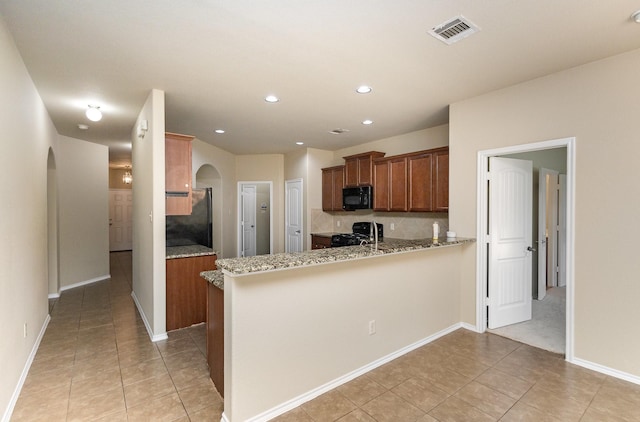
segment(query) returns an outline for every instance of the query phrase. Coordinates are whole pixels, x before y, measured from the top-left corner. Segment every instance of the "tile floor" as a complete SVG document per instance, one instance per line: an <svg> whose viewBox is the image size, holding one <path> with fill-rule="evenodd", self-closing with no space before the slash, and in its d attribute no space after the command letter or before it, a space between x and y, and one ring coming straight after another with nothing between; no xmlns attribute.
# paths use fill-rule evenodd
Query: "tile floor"
<svg viewBox="0 0 640 422"><path fill-rule="evenodd" d="M220 420L224 403L209 378L206 360L205 325L201 325L169 333L169 340L152 343L131 297L131 252L111 253L111 279L87 286L65 291L58 300L50 301L51 319L15 407L11 421L216 421Z"/></svg>
<svg viewBox="0 0 640 422"><path fill-rule="evenodd" d="M111 280L64 292L51 306L51 320L13 413L12 421L220 421L223 403L209 378L204 356L205 334L203 325L170 333L167 341L151 343L131 297L131 253L111 253ZM640 386L605 376L565 362L560 356L491 334L478 334L464 330L459 330L378 368L275 419L280 422L489 421L640 421Z"/></svg>

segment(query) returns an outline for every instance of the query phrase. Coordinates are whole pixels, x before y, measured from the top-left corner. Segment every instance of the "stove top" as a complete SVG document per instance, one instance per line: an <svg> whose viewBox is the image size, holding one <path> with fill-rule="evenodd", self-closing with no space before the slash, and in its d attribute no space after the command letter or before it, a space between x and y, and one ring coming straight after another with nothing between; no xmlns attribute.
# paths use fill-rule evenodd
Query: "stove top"
<svg viewBox="0 0 640 422"><path fill-rule="evenodd" d="M369 236L363 234L355 233L342 233L333 235L331 239L331 247L349 246L366 244L369 243Z"/></svg>

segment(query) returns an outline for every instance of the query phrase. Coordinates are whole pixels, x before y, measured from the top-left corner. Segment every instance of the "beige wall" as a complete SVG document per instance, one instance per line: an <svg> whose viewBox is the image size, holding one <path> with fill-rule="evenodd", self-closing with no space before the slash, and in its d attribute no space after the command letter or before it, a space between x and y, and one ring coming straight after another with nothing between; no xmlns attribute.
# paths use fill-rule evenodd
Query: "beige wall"
<svg viewBox="0 0 640 422"><path fill-rule="evenodd" d="M132 276L133 294L152 340L166 339L166 253L165 200L165 166L164 155L165 147L164 92L152 89L139 115L132 132L132 166L135 170L136 178L133 188L133 225ZM144 138L138 138L136 128L142 119L147 119L149 129Z"/></svg>
<svg viewBox="0 0 640 422"><path fill-rule="evenodd" d="M109 189L132 189L132 184L125 184L123 181L123 176L126 170L122 168L109 168ZM131 170L133 175L132 168Z"/></svg>
<svg viewBox="0 0 640 422"><path fill-rule="evenodd" d="M237 202L236 164L235 155L195 138L192 142L192 160L193 180L198 181L198 171L205 166L211 166L216 174L207 181L203 181L203 185L198 187L213 187L214 235L214 246L219 258L228 258L237 256L236 240Z"/></svg>
<svg viewBox="0 0 640 422"><path fill-rule="evenodd" d="M236 180L239 182L250 182L257 181L272 182L273 186L273 201L272 205L273 231L272 235L273 239L273 253L284 252L284 155L280 154L263 154L261 155L242 155L236 156Z"/></svg>
<svg viewBox="0 0 640 422"><path fill-rule="evenodd" d="M2 130L0 164L5 176L0 179L0 194L3 199L0 208L0 322L0 374L0 419L7 418L16 398L16 388L48 314L47 189L47 159L51 147L57 160L57 134L38 93L26 69L2 17L0 15L0 93L0 118ZM23 339L23 327L26 322L28 329L27 337Z"/></svg>
<svg viewBox="0 0 640 422"><path fill-rule="evenodd" d="M575 252L575 358L640 377L640 336L635 335L640 316L638 275L640 271L640 263L634 243L640 236L640 188L637 182L640 178L638 130L638 111L640 107L640 86L637 81L640 70L640 49L450 105L450 221L461 236L476 237L476 169L477 151L567 137L576 137ZM475 254L466 254L462 282L462 320L469 323L475 323Z"/></svg>
<svg viewBox="0 0 640 422"><path fill-rule="evenodd" d="M109 278L109 224L108 181L108 147L101 145L63 136L60 136L58 142L58 153L56 157L58 186L59 260L59 277L61 290L80 284Z"/></svg>

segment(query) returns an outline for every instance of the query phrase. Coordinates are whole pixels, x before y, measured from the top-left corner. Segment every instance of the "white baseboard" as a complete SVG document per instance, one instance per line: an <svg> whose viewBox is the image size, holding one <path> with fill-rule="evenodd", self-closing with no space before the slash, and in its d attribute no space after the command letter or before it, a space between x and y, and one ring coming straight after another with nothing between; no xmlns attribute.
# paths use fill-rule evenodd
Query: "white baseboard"
<svg viewBox="0 0 640 422"><path fill-rule="evenodd" d="M461 327L470 331L477 333L481 333L483 332L479 331L477 326L473 325L463 322L461 322Z"/></svg>
<svg viewBox="0 0 640 422"><path fill-rule="evenodd" d="M630 382L636 384L640 385L640 377L621 371L588 361L576 358L568 362L597 372Z"/></svg>
<svg viewBox="0 0 640 422"><path fill-rule="evenodd" d="M249 419L248 422L262 422L270 420L291 410L317 397L366 373L378 367L410 352L431 342L462 327L462 323L457 323L417 342L407 346L336 379L264 412ZM225 414L220 422L229 422Z"/></svg>
<svg viewBox="0 0 640 422"><path fill-rule="evenodd" d="M102 276L83 281L81 282L75 283L71 285L64 286L60 288L60 292L87 285L90 284L109 279L111 278L110 274L107 274Z"/></svg>
<svg viewBox="0 0 640 422"><path fill-rule="evenodd" d="M221 418L220 422L230 422L225 413L223 412L221 416Z"/></svg>
<svg viewBox="0 0 640 422"><path fill-rule="evenodd" d="M2 422L9 422L27 376L36 354L49 322L51 318L47 315L27 360L10 401L6 409L2 418Z"/></svg>
<svg viewBox="0 0 640 422"><path fill-rule="evenodd" d="M162 334L154 334L152 329L147 319L143 309L137 298L134 291L132 290L131 295L138 310L144 323L146 329L152 342L155 342L168 339L168 336L166 332Z"/></svg>
<svg viewBox="0 0 640 422"><path fill-rule="evenodd" d="M56 293L52 293L48 294L48 299L58 299L60 296L60 292Z"/></svg>

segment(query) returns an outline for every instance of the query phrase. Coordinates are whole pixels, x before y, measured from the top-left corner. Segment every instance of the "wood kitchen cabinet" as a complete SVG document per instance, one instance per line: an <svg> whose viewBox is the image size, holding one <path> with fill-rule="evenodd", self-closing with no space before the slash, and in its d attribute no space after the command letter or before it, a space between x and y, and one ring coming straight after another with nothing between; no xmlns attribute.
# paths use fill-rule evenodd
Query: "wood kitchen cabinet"
<svg viewBox="0 0 640 422"><path fill-rule="evenodd" d="M408 160L409 190L409 211L444 212L448 212L448 147L443 147L416 153L410 156Z"/></svg>
<svg viewBox="0 0 640 422"><path fill-rule="evenodd" d="M448 212L448 147L434 149L389 157L374 159L373 166L374 211L419 212Z"/></svg>
<svg viewBox="0 0 640 422"><path fill-rule="evenodd" d="M331 246L331 238L326 236L312 235L311 249L319 249L330 248Z"/></svg>
<svg viewBox="0 0 640 422"><path fill-rule="evenodd" d="M374 178L373 182L374 190L374 211L394 211L403 212L408 210L407 205L407 157L403 155L374 160L373 166L374 172Z"/></svg>
<svg viewBox="0 0 640 422"><path fill-rule="evenodd" d="M342 211L342 190L344 186L345 165L341 166L336 166L322 169L322 205L323 211Z"/></svg>
<svg viewBox="0 0 640 422"><path fill-rule="evenodd" d="M195 137L166 132L165 135L165 180L166 202L166 215L190 215L192 211L192 200L191 196L192 182L192 140Z"/></svg>
<svg viewBox="0 0 640 422"><path fill-rule="evenodd" d="M199 276L201 272L216 269L216 255L210 255L182 258L166 259L166 327L167 331L188 327L194 324L205 322L207 309L207 282Z"/></svg>
<svg viewBox="0 0 640 422"><path fill-rule="evenodd" d="M207 309L207 332L206 336L207 348L207 361L209 368L210 377L221 396L224 397L224 291L212 284L205 282L208 286Z"/></svg>
<svg viewBox="0 0 640 422"><path fill-rule="evenodd" d="M449 190L449 147L440 149L434 153L432 183L433 189L433 211L448 212Z"/></svg>
<svg viewBox="0 0 640 422"><path fill-rule="evenodd" d="M345 187L369 186L373 184L373 163L376 158L384 157L385 153L374 151L364 153L345 157L344 156L345 164Z"/></svg>

